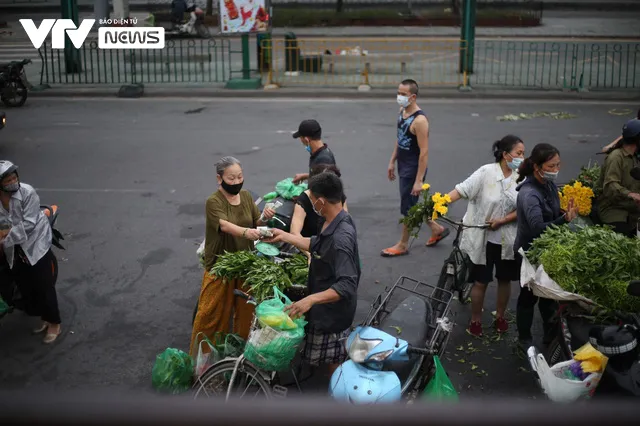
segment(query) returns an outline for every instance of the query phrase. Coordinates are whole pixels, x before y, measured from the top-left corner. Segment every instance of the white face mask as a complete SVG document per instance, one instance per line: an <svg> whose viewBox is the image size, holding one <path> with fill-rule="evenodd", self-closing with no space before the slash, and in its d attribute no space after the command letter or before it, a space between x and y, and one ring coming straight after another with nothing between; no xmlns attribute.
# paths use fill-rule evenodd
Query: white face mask
<svg viewBox="0 0 640 426"><path fill-rule="evenodd" d="M397 101L398 105L404 108L406 108L409 104L409 97L402 95L397 95Z"/></svg>

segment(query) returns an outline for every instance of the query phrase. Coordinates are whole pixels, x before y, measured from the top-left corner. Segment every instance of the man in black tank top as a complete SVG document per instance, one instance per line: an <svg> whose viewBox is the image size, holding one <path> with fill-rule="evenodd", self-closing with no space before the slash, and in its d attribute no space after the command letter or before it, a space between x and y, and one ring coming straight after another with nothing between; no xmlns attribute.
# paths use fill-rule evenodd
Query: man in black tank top
<svg viewBox="0 0 640 426"><path fill-rule="evenodd" d="M427 117L417 104L418 86L414 80L406 79L399 85L397 97L397 101L401 108L397 121L397 141L388 168L388 178L392 181L396 179L395 168L397 162L401 204L400 208L402 216L406 216L411 208L418 203L427 172L429 124ZM385 249L380 253L384 257L394 257L408 254L409 232L403 224L403 230L400 241L392 247ZM429 222L432 232L432 236L426 245L432 246L448 235L448 229L442 227L434 222Z"/></svg>

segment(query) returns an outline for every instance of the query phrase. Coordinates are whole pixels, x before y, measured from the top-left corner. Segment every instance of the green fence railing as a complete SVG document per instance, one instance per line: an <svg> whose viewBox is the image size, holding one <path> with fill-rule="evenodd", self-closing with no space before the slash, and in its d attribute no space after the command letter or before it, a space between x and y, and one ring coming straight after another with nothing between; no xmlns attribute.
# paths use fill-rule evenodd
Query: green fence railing
<svg viewBox="0 0 640 426"><path fill-rule="evenodd" d="M52 49L49 44L45 44L38 50L42 61L41 84L114 84L137 83L217 83L226 82L230 77L232 66L230 50L230 39L210 39L206 40L168 40L163 50L100 50L96 40L86 41L81 49L71 52L76 53L80 67L72 73L67 73L67 63L64 50Z"/></svg>
<svg viewBox="0 0 640 426"><path fill-rule="evenodd" d="M470 87L493 87L556 90L609 90L640 89L640 42L577 41L573 42L524 40L510 41L476 39L472 73L468 77ZM238 39L217 38L205 40L168 40L163 50L98 50L97 41L86 41L81 49L72 53L77 55L80 69L68 74L64 50L52 50L48 43L38 50L42 59L41 84L57 85L62 84L203 83L222 83L241 74L241 55ZM461 77L458 73L459 54L464 54L465 49L453 49L451 54L441 55L436 51L421 55L409 49L404 71L392 70L377 65L385 49L369 40L354 40L350 43L368 48L368 56L354 58L361 62L370 62L380 81L396 82L410 74L420 77L420 70L427 70L431 73L445 69L452 81ZM337 59L354 61L353 57L325 56L320 69L314 71L316 77L339 75L343 79L350 77L359 82L362 78L362 70L358 67L350 68L330 67ZM272 60L273 73L286 72L285 61ZM379 81L372 77L369 84L380 87ZM311 48L315 52L325 52L331 48ZM322 41L305 40L317 44ZM304 86L304 78L298 76ZM303 49L302 54L311 54ZM302 70L303 77L308 73Z"/></svg>
<svg viewBox="0 0 640 426"><path fill-rule="evenodd" d="M640 89L640 42L577 41L573 42L545 41L509 41L477 40L475 49L474 73L470 78L471 86L495 86L519 88L588 90L621 89Z"/></svg>

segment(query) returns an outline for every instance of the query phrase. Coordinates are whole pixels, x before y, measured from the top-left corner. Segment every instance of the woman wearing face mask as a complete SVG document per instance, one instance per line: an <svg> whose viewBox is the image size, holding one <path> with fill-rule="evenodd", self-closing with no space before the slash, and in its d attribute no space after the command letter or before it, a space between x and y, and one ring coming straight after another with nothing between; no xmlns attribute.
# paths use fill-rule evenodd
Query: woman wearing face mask
<svg viewBox="0 0 640 426"><path fill-rule="evenodd" d="M522 259L518 252L521 247L526 253L534 239L538 237L551 225L561 225L569 222L577 217L577 208L570 199L567 212L561 211L558 189L555 183L560 169L560 153L554 146L542 143L535 146L530 157L526 158L520 167L518 182L525 181L517 187L518 194L517 201L517 231L514 247L516 258L520 264ZM551 337L549 328L551 319L555 310L555 301L534 296L529 288L521 287L517 305L517 311L516 320L521 348L526 351L532 345L532 337L531 330L534 313L534 308L537 302L542 317L546 341Z"/></svg>
<svg viewBox="0 0 640 426"><path fill-rule="evenodd" d="M488 230L469 228L462 233L461 250L468 254L473 264L471 271L470 278L475 284L471 292L472 314L469 332L478 337L482 335L482 314L485 295L488 284L493 280L493 272L495 266L495 277L498 282L498 291L495 326L498 332L503 333L508 330L508 323L503 316L510 296L511 281L519 280L519 265L514 258L513 248L516 232L516 189L517 169L524 159L525 145L518 136L508 135L494 143L492 148L495 162L483 166L448 194L453 202L463 198L469 201L468 208L462 222L469 225L488 223L492 226Z"/></svg>
<svg viewBox="0 0 640 426"><path fill-rule="evenodd" d="M61 321L55 285L57 280L58 267L56 258L51 249L52 241L52 231L48 220L40 208L40 199L32 186L19 182L18 167L8 161L0 161L0 199L2 203L0 210L0 223L10 224L10 228L0 230L0 244L19 290L26 303L25 311L28 315L41 317L42 324L33 330L34 334L46 333L43 342L47 344L53 343L61 333Z"/></svg>
<svg viewBox="0 0 640 426"><path fill-rule="evenodd" d="M265 225L260 219L261 214L248 191L242 189L244 181L243 172L239 161L233 157L224 157L215 165L219 189L209 197L206 203L205 271L192 331L191 346L192 353L197 352L196 337L200 331L211 339L217 332L229 333L229 321L233 313L233 332L247 339L253 315L253 305L233 295L233 289L241 289L243 283L238 280L223 283L218 277L209 274L218 256L226 252L234 252L253 249L253 241L260 239L260 234L256 227ZM266 222L274 216L275 212L266 208L263 213Z"/></svg>

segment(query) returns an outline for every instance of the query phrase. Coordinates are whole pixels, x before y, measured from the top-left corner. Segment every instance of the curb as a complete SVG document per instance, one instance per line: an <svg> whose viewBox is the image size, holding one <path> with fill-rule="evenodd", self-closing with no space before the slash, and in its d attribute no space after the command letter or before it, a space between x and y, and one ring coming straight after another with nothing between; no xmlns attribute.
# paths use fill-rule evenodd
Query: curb
<svg viewBox="0 0 640 426"><path fill-rule="evenodd" d="M286 98L305 99L309 98L338 99L394 99L396 95L396 89L374 89L367 91L331 89L306 89L284 88L273 90L231 90L219 88L199 87L168 88L146 87L141 98L240 98L262 98L267 99ZM557 90L508 90L480 88L469 91L460 91L454 87L449 89L427 89L421 90L421 97L445 99L530 99L553 100L590 100L613 101L640 101L640 93L619 91L599 92L572 92ZM120 87L104 87L72 88L58 87L30 93L30 97L37 98L117 98Z"/></svg>

